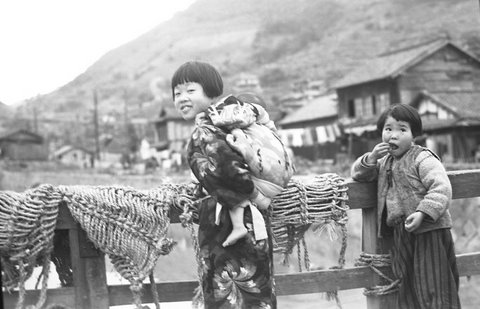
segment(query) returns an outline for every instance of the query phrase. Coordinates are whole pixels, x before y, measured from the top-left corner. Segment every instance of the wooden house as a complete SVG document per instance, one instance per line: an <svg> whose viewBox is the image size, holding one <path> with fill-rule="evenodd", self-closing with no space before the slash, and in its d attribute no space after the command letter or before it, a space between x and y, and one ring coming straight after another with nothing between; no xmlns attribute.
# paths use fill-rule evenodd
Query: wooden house
<svg viewBox="0 0 480 309"><path fill-rule="evenodd" d="M80 167L81 168L89 168L94 167L94 152L79 146L66 145L53 152L52 159L67 165Z"/></svg>
<svg viewBox="0 0 480 309"><path fill-rule="evenodd" d="M422 91L411 102L412 106L416 107L422 118L424 131L428 137L426 140L427 146L444 159L444 161L460 161L465 162L474 161L476 153L480 144L480 92L441 92L431 93L427 91Z"/></svg>
<svg viewBox="0 0 480 309"><path fill-rule="evenodd" d="M193 130L194 123L191 121L187 121L183 119L173 106L164 106L162 109L158 118L153 120L152 122L155 128L154 137L154 142L150 145L158 151L167 150L181 153L185 153L187 143Z"/></svg>
<svg viewBox="0 0 480 309"><path fill-rule="evenodd" d="M383 54L367 62L362 66L347 75L333 86L338 95L339 119L349 137L348 147L349 153L352 157L356 157L369 150L380 140L380 136L376 130L376 121L380 113L391 104L400 103L409 103L424 109L427 103L422 103L422 98L426 98L425 94L431 94L430 102L442 109L453 111L449 116L458 120L449 124L445 123L440 127L435 127L434 122L442 122L442 118L435 118L435 114L424 115L427 135L427 140L437 140L446 132L452 136L460 136L465 129L458 124L464 123L462 113L452 113L456 109L469 108L464 111L471 116L478 117L471 114L477 109L480 85L480 62L476 57L452 42L440 40L413 46ZM471 132L471 138L466 142L451 143L443 153L449 153L453 156L453 160L468 160L471 153L471 145L478 142L478 133ZM462 147L462 150L454 150L454 146ZM475 122L469 121L467 125L471 126ZM472 126L471 131L479 131ZM441 111L438 116L443 116ZM426 109L427 114L431 111Z"/></svg>
<svg viewBox="0 0 480 309"><path fill-rule="evenodd" d="M258 76L251 74L245 73L241 73L237 79L236 80L233 87L233 92L238 93L247 92L260 93L263 91L262 90Z"/></svg>
<svg viewBox="0 0 480 309"><path fill-rule="evenodd" d="M35 133L23 129L4 134L0 136L0 158L14 160L36 160L40 161L47 160L48 156L48 148L43 137Z"/></svg>
<svg viewBox="0 0 480 309"><path fill-rule="evenodd" d="M309 102L313 99L322 96L324 92L325 94L326 88L323 80L314 80L304 79L292 83L291 87L291 91L280 98L280 103L283 109L291 112L303 106Z"/></svg>
<svg viewBox="0 0 480 309"><path fill-rule="evenodd" d="M337 100L335 94L323 96L310 100L307 104L286 116L277 124L280 128L279 133L284 143L293 150L294 154L311 159L336 159L336 155L340 152L341 142L341 132L338 123Z"/></svg>

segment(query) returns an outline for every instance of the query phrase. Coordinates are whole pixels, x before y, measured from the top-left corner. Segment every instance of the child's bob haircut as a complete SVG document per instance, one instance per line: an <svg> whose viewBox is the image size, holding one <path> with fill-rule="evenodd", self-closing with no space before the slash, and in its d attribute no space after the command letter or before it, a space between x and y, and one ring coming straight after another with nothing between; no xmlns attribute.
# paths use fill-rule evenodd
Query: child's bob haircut
<svg viewBox="0 0 480 309"><path fill-rule="evenodd" d="M385 123L387 118L390 116L398 121L404 121L409 123L412 133L413 137L416 137L422 135L422 122L421 118L416 109L411 106L407 104L396 104L391 106L381 114L377 122L377 130L381 135Z"/></svg>
<svg viewBox="0 0 480 309"><path fill-rule="evenodd" d="M199 84L202 86L206 96L210 98L215 98L223 94L223 81L218 71L211 65L207 63L195 61L185 63L178 68L174 74L171 81L172 95L174 100L174 88L178 85L183 84L189 82L194 82Z"/></svg>

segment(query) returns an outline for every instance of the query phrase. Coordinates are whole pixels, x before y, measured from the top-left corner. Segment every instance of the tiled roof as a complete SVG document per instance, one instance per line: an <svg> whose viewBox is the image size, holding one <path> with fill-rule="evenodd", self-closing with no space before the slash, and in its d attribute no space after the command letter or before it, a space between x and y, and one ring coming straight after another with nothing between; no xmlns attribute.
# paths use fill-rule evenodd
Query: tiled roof
<svg viewBox="0 0 480 309"><path fill-rule="evenodd" d="M23 135L27 135L40 142L41 142L43 141L43 137L40 135L30 131L23 129L18 130L5 132L1 135L0 134L0 139L3 140L13 140L18 139L19 136Z"/></svg>
<svg viewBox="0 0 480 309"><path fill-rule="evenodd" d="M90 151L84 148L79 146L70 145L66 145L61 147L54 152L54 156L56 157L77 149L90 154L93 154L93 151Z"/></svg>
<svg viewBox="0 0 480 309"><path fill-rule="evenodd" d="M381 55L379 57L369 60L361 66L350 73L333 85L334 89L342 88L376 80L388 78L393 78L404 72L405 70L419 62L445 46L450 45L477 60L476 58L454 44L447 41L434 41L426 44L420 45L390 53Z"/></svg>
<svg viewBox="0 0 480 309"><path fill-rule="evenodd" d="M455 127L458 121L457 119L428 119L422 121L422 126L424 131L429 131L434 130L445 129L453 127Z"/></svg>
<svg viewBox="0 0 480 309"><path fill-rule="evenodd" d="M410 104L416 107L421 100L428 98L437 104L441 105L452 113L458 118L470 119L475 118L480 119L480 92L473 91L437 92L431 92L423 90L414 98Z"/></svg>
<svg viewBox="0 0 480 309"><path fill-rule="evenodd" d="M480 92L444 92L442 93L438 92L436 93L431 93L432 97L438 99L440 103L448 107L462 118L480 118Z"/></svg>
<svg viewBox="0 0 480 309"><path fill-rule="evenodd" d="M325 96L319 97L314 99L302 107L288 115L279 122L280 125L285 125L295 123L303 122L336 116L338 115L337 104L337 99L336 94L332 94Z"/></svg>

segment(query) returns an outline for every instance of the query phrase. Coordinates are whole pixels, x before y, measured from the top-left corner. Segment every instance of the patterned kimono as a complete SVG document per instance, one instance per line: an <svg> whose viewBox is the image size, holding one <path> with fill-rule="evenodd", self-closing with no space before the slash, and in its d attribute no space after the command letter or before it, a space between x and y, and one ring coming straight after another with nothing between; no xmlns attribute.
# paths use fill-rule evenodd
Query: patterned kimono
<svg viewBox="0 0 480 309"><path fill-rule="evenodd" d="M226 141L227 132L212 124L211 120L204 114L198 114L196 121L196 127L192 135L188 149L188 161L192 171L201 185L212 197L199 206L199 235L200 257L203 263L202 286L206 309L221 308L276 308L276 297L274 289L273 272L273 255L271 237L256 242L251 231L247 237L228 247L223 247L222 243L231 231L232 226L228 211L239 203L249 198L254 190L254 184L249 168L241 154L233 150ZM245 208L245 222L247 226L252 223L250 208ZM217 218L216 207L218 201L222 206L219 216L219 225L215 223Z"/></svg>

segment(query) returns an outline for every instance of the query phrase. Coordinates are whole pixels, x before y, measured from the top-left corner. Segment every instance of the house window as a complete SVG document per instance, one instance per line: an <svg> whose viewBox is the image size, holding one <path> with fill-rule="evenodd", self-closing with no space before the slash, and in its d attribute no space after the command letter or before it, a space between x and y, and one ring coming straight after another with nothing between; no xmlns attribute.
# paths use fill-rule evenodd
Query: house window
<svg viewBox="0 0 480 309"><path fill-rule="evenodd" d="M355 100L352 99L348 100L348 117L353 118L355 117L355 106L354 101Z"/></svg>
<svg viewBox="0 0 480 309"><path fill-rule="evenodd" d="M364 115L363 100L362 98L356 98L354 101L355 112L355 116L359 118L363 118Z"/></svg>
<svg viewBox="0 0 480 309"><path fill-rule="evenodd" d="M389 97L388 94L384 93L377 95L377 100L375 100L379 103L377 105L378 107L378 112L380 113L387 109L390 105Z"/></svg>
<svg viewBox="0 0 480 309"><path fill-rule="evenodd" d="M377 113L377 103L376 96L374 95L371 96L372 107L372 111L375 116Z"/></svg>
<svg viewBox="0 0 480 309"><path fill-rule="evenodd" d="M354 101L354 106L355 116L359 118L368 118L374 115L374 109L372 99L372 97L363 97L361 98L356 98Z"/></svg>
<svg viewBox="0 0 480 309"><path fill-rule="evenodd" d="M370 96L362 99L363 109L363 114L365 118L366 118L370 117L374 115L374 110L372 97Z"/></svg>

